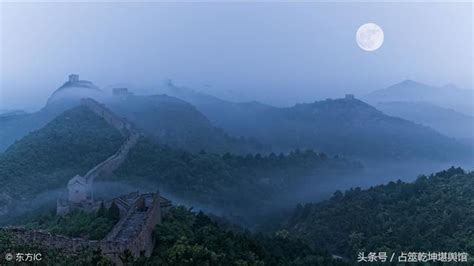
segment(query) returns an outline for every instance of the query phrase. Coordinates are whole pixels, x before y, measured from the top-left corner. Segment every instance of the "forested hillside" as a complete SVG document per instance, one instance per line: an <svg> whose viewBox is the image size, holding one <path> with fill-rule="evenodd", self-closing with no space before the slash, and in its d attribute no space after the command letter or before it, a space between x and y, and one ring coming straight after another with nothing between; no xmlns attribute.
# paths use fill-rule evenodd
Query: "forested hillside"
<svg viewBox="0 0 474 266"><path fill-rule="evenodd" d="M194 213L182 207L178 207L172 210L171 214L164 220L163 224L157 226L155 233L156 247L152 257L140 260L137 264L156 265L315 265L322 265L326 266L335 265L347 265L342 260L333 260L330 254L322 251L316 251L300 241L289 238L285 235L277 234L273 236L254 235L248 232L232 232L220 227L203 213Z"/></svg>
<svg viewBox="0 0 474 266"><path fill-rule="evenodd" d="M287 227L290 233L304 239L314 247L326 247L334 254L340 254L349 258L355 259L358 249L367 252L422 251L466 252L474 254L474 173L467 173L459 168L452 168L429 176L420 176L414 183L406 183L399 181L377 186L364 190L357 188L349 190L343 193L338 190L330 200L317 203L312 203L298 206L288 223Z"/></svg>
<svg viewBox="0 0 474 266"><path fill-rule="evenodd" d="M177 97L184 99L194 105L214 124L234 136L241 136L254 138L276 150L286 151L297 148L310 148L330 154L336 154L371 160L386 161L402 161L410 159L441 161L447 161L457 159L472 159L472 150L430 128L416 124L410 121L386 115L370 105L349 95L341 99L330 99L308 103L297 104L293 106L284 108L270 106L255 102L237 103L222 100L212 96L196 92L186 88L176 87L171 82L168 86L168 91Z"/></svg>
<svg viewBox="0 0 474 266"><path fill-rule="evenodd" d="M102 119L84 107L77 107L63 113L40 130L34 131L11 146L0 156L0 186L2 190L0 196L0 211L13 200L31 198L43 191L60 187L65 187L69 179L76 174L82 175L94 166L113 154L121 146L122 137L118 131L109 125Z"/></svg>
<svg viewBox="0 0 474 266"><path fill-rule="evenodd" d="M162 223L157 226L154 232L155 248L151 257L134 258L125 254L121 260L132 265L263 265L310 265L314 266L349 265L345 262L333 259L331 255L323 250L316 250L299 240L291 238L284 234L278 233L266 236L259 234L253 234L245 230L233 231L219 225L201 212L197 213L181 206L172 208ZM0 250L7 252L42 252L42 260L39 265L84 265L113 265L97 251L86 250L73 254L53 249L49 249L33 244L29 245L16 243L13 237L7 232L0 231ZM60 233L75 236L93 236L102 229L93 226L104 227L104 224L97 223L107 218L100 217L90 218L96 214L74 213L65 217L49 217L44 216L36 221L43 222L43 228L55 233ZM87 225L83 221L93 221Z"/></svg>
<svg viewBox="0 0 474 266"><path fill-rule="evenodd" d="M157 143L146 137L142 137L137 146L132 149L127 160L112 177L101 177L99 181L110 180L143 187L150 191L160 189L178 196L184 200L226 209L226 212L254 210L258 212L258 208L269 208L291 203L273 199L282 197L279 193L288 193L301 187L341 173L353 173L362 170L361 164L342 158L334 157L308 150L276 155L249 154L245 156L228 153L222 155L203 151L194 153ZM82 175L99 163L116 152L122 141L122 136L102 119L84 107L80 106L65 112L43 128L33 132L10 147L4 154L0 155L0 183L4 189L0 195L0 213L5 214L14 206L13 202L17 200L30 200L40 193L57 189L65 190L68 180L77 174ZM55 201L58 195L50 194L50 201Z"/></svg>
<svg viewBox="0 0 474 266"><path fill-rule="evenodd" d="M114 180L128 181L132 184L137 184L141 182L151 183L167 192L197 203L221 208L229 212L239 210L248 213L252 211L262 213L273 207L287 204L281 199L287 194L305 186L310 186L330 178L337 178L337 174L357 173L362 170L362 164L339 157L330 158L323 153L317 153L311 150L301 151L297 150L288 154L272 154L265 156L258 154L249 154L245 156L228 154L221 155L203 152L195 154L154 144L150 140L142 139L131 152L127 160L116 173Z"/></svg>
<svg viewBox="0 0 474 266"><path fill-rule="evenodd" d="M192 105L182 100L165 95L154 95L140 96L131 94L125 97L112 97L101 99L110 109L118 115L126 118L131 122L143 133L155 142L192 151L198 151L202 149L209 151L221 153L229 151L239 153L270 151L270 147L250 138L238 138L229 135L221 129L214 126L208 119ZM39 111L32 113L13 112L9 114L1 114L0 119L0 153L15 142L31 132L41 128L65 111L78 106L80 98L72 100L61 99L47 105Z"/></svg>
<svg viewBox="0 0 474 266"><path fill-rule="evenodd" d="M48 106L34 113L12 113L2 114L0 117L0 152L3 152L11 145L16 141L27 135L27 134L31 132L39 129L44 126L65 110L65 109L56 108L56 106Z"/></svg>
<svg viewBox="0 0 474 266"><path fill-rule="evenodd" d="M474 116L455 111L456 110L441 107L436 105L424 102L384 102L376 104L377 108L387 114L390 115L403 118L414 122L420 124L428 126L447 136L465 139L471 139L474 135Z"/></svg>
<svg viewBox="0 0 474 266"><path fill-rule="evenodd" d="M124 116L149 138L155 142L194 152L201 150L220 153L228 152L241 153L264 151L269 151L269 146L265 147L254 140L231 137L222 130L213 126L206 116L205 116L189 103L179 99L165 95L160 95L140 96L130 95L123 98L111 100L106 103L109 108L120 116Z"/></svg>

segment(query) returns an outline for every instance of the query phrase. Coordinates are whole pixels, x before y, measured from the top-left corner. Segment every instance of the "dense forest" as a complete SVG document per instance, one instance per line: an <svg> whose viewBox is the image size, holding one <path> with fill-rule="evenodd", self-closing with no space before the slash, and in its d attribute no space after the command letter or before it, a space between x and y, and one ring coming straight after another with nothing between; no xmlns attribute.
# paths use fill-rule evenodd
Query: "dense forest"
<svg viewBox="0 0 474 266"><path fill-rule="evenodd" d="M63 113L40 130L34 131L15 143L0 155L0 186L2 190L0 194L0 209L10 201L17 199L26 199L46 190L65 186L68 180L73 176L77 174L83 175L91 168L102 161L115 152L122 143L123 139L119 132L110 126L101 118L97 116L85 107L77 107Z"/></svg>
<svg viewBox="0 0 474 266"><path fill-rule="evenodd" d="M172 208L170 215L166 217L162 224L157 226L155 233L156 245L152 257L137 262L137 264L152 265L346 265L341 260L333 260L328 252L317 251L298 240L291 239L284 234L277 233L272 236L254 234L244 231L234 232L220 226L210 218L201 212L195 213L183 207Z"/></svg>
<svg viewBox="0 0 474 266"><path fill-rule="evenodd" d="M331 158L323 153L317 153L311 150L300 151L296 150L288 154L275 154L263 155L259 154L235 155L227 153L223 155L202 152L195 154L155 144L143 138L131 152L127 160L117 171L113 179L122 181L127 180L133 184L144 182L155 184L161 189L185 199L209 206L219 207L228 211L236 211L240 213L244 210L248 215L251 211L260 212L265 208L269 209L282 203L279 199L284 194L291 193L299 188L313 184L326 178L332 178L336 174L356 173L362 170L361 164L347 159L336 157Z"/></svg>
<svg viewBox="0 0 474 266"><path fill-rule="evenodd" d="M323 202L299 205L287 225L287 229L296 236L306 240L312 246L317 248L326 247L334 254L339 254L348 258L355 258L359 250L370 252L419 251L445 251L474 253L474 173L467 173L459 168L452 168L429 176L420 176L414 183L407 183L399 181L373 187L366 190L356 188L343 192L337 191L331 199Z"/></svg>
<svg viewBox="0 0 474 266"><path fill-rule="evenodd" d="M327 180L364 171L361 163L339 156L330 156L320 151L296 149L287 153L256 153L244 155L237 153L217 153L203 150L195 152L158 143L148 136L142 136L125 161L113 175L99 177L99 181L110 181L152 191L158 190L196 205L205 206L219 215L223 214L251 229L266 226L265 234L253 234L223 223L213 215L209 216L181 207L174 208L155 232L156 248L151 258L138 260L137 264L184 265L227 265L229 261L236 265L321 265L344 264L346 260L333 260L331 254L339 255L352 261L359 251L381 251L390 252L412 250L452 251L474 253L474 193L473 173L468 173L457 167L428 176L420 176L413 184L399 181L366 189L354 188L345 192L337 191L330 200L299 205L288 219L282 211L283 207L294 206L287 195L300 192L301 188L320 184ZM86 108L77 107L63 113L43 128L31 133L8 148L0 157L0 214L5 214L19 201L36 203L32 199L38 194L59 189L65 190L67 181L76 174L82 174L115 152L124 139L119 132ZM118 210L113 206L100 208L98 212L75 211L63 217L56 216L51 210L36 209L38 213L31 213L22 223L26 228L47 230L52 233L95 240L103 238L118 220ZM53 261L60 264L73 261L84 265L108 262L99 254L87 251L78 255L61 254ZM16 245L7 234L0 233L0 247L21 250L29 247ZM281 222L283 217L287 220L284 226L275 230L275 225ZM40 247L35 247L49 254L59 254ZM271 211L279 211L277 219L273 219ZM266 223L260 223L260 216L266 216ZM52 194L52 203L58 195Z"/></svg>
<svg viewBox="0 0 474 266"><path fill-rule="evenodd" d="M145 135L132 150L127 160L113 176L99 178L103 180L126 182L137 187L145 183L145 189L156 191L158 189L172 193L185 200L224 209L229 212L257 212L264 207L270 209L276 204L282 204L282 201L274 201L274 197L280 197L280 193L290 193L297 188L333 175L345 173L354 173L362 170L362 164L340 157L332 157L309 150L296 150L287 154L254 154L240 155L228 153L220 154L203 151L194 153L181 149L157 143ZM44 192L48 192L51 202L55 201L59 195L50 192L59 189L64 192L68 180L76 174L82 175L94 166L115 152L123 140L122 136L102 119L84 107L80 106L65 112L41 129L31 133L8 148L6 152L0 155L0 185L4 188L0 194L0 213L6 213L17 205L13 203L17 200L27 201Z"/></svg>
<svg viewBox="0 0 474 266"><path fill-rule="evenodd" d="M45 230L54 234L72 237L78 237L93 240L99 240L105 237L110 231L120 218L120 211L117 205L113 202L109 208L107 208L102 203L96 212L88 212L78 209L64 216L59 216L53 211L45 212L27 219L22 226L28 229L41 230Z"/></svg>
<svg viewBox="0 0 474 266"><path fill-rule="evenodd" d="M233 231L219 225L206 215L201 212L197 213L184 207L180 206L172 208L161 224L157 226L154 232L155 240L155 249L151 257L139 259L124 255L123 260L130 265L277 265L348 265L343 261L333 258L329 253L313 249L299 240L291 238L286 234L278 232L271 236L251 233L243 230ZM7 252L39 252L43 254L42 264L49 265L109 265L110 263L106 258L102 257L99 251L84 250L76 254L70 254L32 244L28 245L16 243L9 233L0 231L0 250ZM84 220L84 213L75 213L66 217L70 225L79 224ZM77 231L73 235L80 236L89 235L92 224L88 227L76 227ZM53 228L47 229L54 233L62 233ZM63 228L66 232L70 232L71 228ZM99 212L92 214L98 217ZM43 217L44 220L52 221Z"/></svg>

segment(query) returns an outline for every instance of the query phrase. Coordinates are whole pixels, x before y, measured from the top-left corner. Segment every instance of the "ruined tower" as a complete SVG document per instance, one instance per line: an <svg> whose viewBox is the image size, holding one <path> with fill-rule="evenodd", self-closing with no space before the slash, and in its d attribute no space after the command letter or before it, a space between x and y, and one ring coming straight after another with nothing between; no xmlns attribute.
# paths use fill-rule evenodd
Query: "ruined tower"
<svg viewBox="0 0 474 266"><path fill-rule="evenodd" d="M70 74L69 77L69 82L73 83L78 81L79 79L79 75L75 74Z"/></svg>
<svg viewBox="0 0 474 266"><path fill-rule="evenodd" d="M84 177L77 175L76 174L68 183L68 188L69 194L68 192L69 198L68 196L69 202L70 202L74 204L79 204L88 203L92 201L92 189L90 184Z"/></svg>

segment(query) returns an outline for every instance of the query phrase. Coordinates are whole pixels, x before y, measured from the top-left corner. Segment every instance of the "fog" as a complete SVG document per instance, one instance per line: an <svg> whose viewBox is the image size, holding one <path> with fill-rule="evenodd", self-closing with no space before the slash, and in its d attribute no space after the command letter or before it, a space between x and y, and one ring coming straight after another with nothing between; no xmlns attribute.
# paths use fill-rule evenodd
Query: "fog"
<svg viewBox="0 0 474 266"><path fill-rule="evenodd" d="M472 89L472 3L431 3L424 3L155 3L1 3L0 109L37 109L42 107L53 90L62 84L67 74L76 73L104 88L112 84L133 84L139 91L146 91L161 84L162 80L170 78L178 83L231 100L256 100L273 105L291 105L297 102L308 102L329 97L339 97L347 93L362 95L408 78L435 85L453 83L467 89ZM355 41L355 31L365 22L377 22L385 32L385 42L379 50L369 53L358 48Z"/></svg>
<svg viewBox="0 0 474 266"><path fill-rule="evenodd" d="M294 186L283 193L277 195L262 204L256 202L254 206L248 206L246 211L236 205L227 207L219 206L219 202L207 204L178 196L154 182L126 182L98 180L94 183L94 201L109 200L122 195L137 191L143 193L159 191L162 196L172 201L173 205L177 206L182 205L197 211L202 211L211 215L221 221L226 221L251 230L268 231L273 227L277 227L286 221L286 215L291 214L297 204L302 204L310 202L317 202L328 199L338 190L342 191L358 187L366 189L372 186L382 185L399 180L406 182L411 182L421 175L427 176L446 169L452 166L460 166L469 171L474 170L471 164L461 165L457 162L434 163L434 162L413 161L409 162L390 163L369 162L360 173L347 173L323 172L302 178L299 185ZM34 196L32 200L24 201L15 200L10 206L8 216L0 215L0 225L8 225L20 223L37 218L39 214L55 213L57 199L67 197L67 187L55 189L51 189ZM254 197L248 191L242 190L240 194L241 198ZM241 210L236 212L236 208Z"/></svg>
<svg viewBox="0 0 474 266"><path fill-rule="evenodd" d="M0 71L0 113L6 110L23 110L34 111L44 107L51 94L66 81L67 74L78 73L81 80L90 80L105 92L96 96L103 102L122 101L110 97L110 89L114 87L126 87L138 96L161 93L167 89L163 81L169 79L181 86L234 102L257 101L275 106L291 106L297 103L309 103L327 98L339 98L348 93L355 94L357 99L375 90L387 87L407 78L435 86L453 83L462 88L473 90L473 74L472 3L214 3L0 3L1 24ZM94 184L95 200L108 199L134 191L153 192L157 190L176 205L183 205L227 218L231 221L254 229L264 222L268 226L274 212L280 222L297 204L328 199L335 191L358 187L366 188L396 180L413 181L420 174L428 175L452 166L460 166L472 171L472 157L465 162L457 161L440 162L404 159L397 162L363 161L364 169L359 173L322 173L305 176L299 184L242 211L242 206L223 207L220 202L206 203L176 195L155 183L134 183L99 181ZM8 223L47 211L54 212L57 198L64 197L67 191L65 183L63 188L44 191L27 201L15 201L8 217L0 216L0 223ZM381 48L373 52L366 52L357 47L355 35L358 26L368 22L375 22L384 30L385 40ZM26 125L29 120L5 121L3 137L15 133L9 144L46 123L46 117L42 123L34 124L20 132L6 132L17 126ZM263 199L243 190L239 195L229 195L229 202L238 197ZM82 97L81 91L67 91L62 94L66 98ZM472 139L468 134L462 136L464 146L471 147ZM233 138L242 136L225 131ZM248 111L243 104L237 111ZM226 102L232 111L235 104ZM276 132L263 132L267 137ZM403 148L416 150L414 142L413 146ZM31 120L39 121L38 117L32 116ZM313 131L303 131L310 136ZM187 129L194 125L185 124ZM298 148L297 142L291 149ZM336 147L344 144L333 143Z"/></svg>
<svg viewBox="0 0 474 266"><path fill-rule="evenodd" d="M93 184L94 201L109 200L127 194L138 191L140 193L149 193L159 191L162 196L172 201L175 206L181 205L198 211L202 211L208 213L212 213L216 215L221 215L225 213L221 210L207 206L178 197L164 189L156 183L144 182L132 184L124 182L116 182L99 180ZM49 189L34 196L31 200L23 201L14 200L9 207L8 215L0 215L0 225L5 225L16 224L20 221L24 221L41 214L49 212L55 213L57 200L67 198L68 194L66 184L63 188Z"/></svg>

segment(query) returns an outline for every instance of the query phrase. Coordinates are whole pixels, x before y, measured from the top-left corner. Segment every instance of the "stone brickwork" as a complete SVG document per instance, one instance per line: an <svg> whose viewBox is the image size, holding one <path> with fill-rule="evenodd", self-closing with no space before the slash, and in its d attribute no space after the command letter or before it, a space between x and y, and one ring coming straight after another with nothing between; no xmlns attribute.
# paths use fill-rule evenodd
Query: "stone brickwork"
<svg viewBox="0 0 474 266"><path fill-rule="evenodd" d="M121 132L123 136L127 136L132 128L132 124L123 118L121 118L116 115L111 111L103 104L96 101L90 98L81 99L81 105L88 107L92 111L101 117L104 118L107 123L114 127Z"/></svg>
<svg viewBox="0 0 474 266"><path fill-rule="evenodd" d="M69 193L68 197L70 202L76 206L90 206L93 202L92 190L93 190L92 184L96 178L102 175L109 175L119 167L126 159L130 150L134 147L140 138L140 134L138 131L134 130L130 122L123 118L117 116L104 105L90 98L81 99L81 104L89 109L96 114L101 117L109 124L118 130L126 139L115 153L102 162L97 165L87 172L85 176L83 177L77 175L70 180L68 184L68 189ZM57 210L57 214L65 214L67 209L58 205Z"/></svg>
<svg viewBox="0 0 474 266"><path fill-rule="evenodd" d="M131 207L125 216L124 216L104 239L104 241L114 243L119 243L125 250L129 250L134 257L146 256L150 256L153 250L154 244L152 232L157 224L161 223L162 216L161 209L161 198L159 193L149 193L140 196ZM116 256L118 253L115 253L108 257ZM114 257L112 260L117 261L118 257Z"/></svg>
<svg viewBox="0 0 474 266"><path fill-rule="evenodd" d="M97 241L88 240L80 238L72 238L64 236L56 235L43 231L37 231L11 227L2 228L1 230L11 233L17 242L28 244L35 243L45 247L59 249L69 253L77 253L85 249L101 250L102 254L107 257L117 265L123 265L122 258L125 252L128 251L136 258L142 256L151 256L154 247L153 232L156 225L162 222L162 206L167 209L170 205L170 201L160 196L160 193L147 193L138 196L125 215L119 221L104 239Z"/></svg>
<svg viewBox="0 0 474 266"><path fill-rule="evenodd" d="M140 134L135 132L133 132L126 140L121 146L117 152L90 170L84 177L88 183L92 183L95 178L101 175L106 175L111 173L117 169L125 160L130 150L138 141Z"/></svg>
<svg viewBox="0 0 474 266"><path fill-rule="evenodd" d="M79 238L71 238L64 236L56 235L43 231L27 230L27 229L12 227L7 227L0 230L13 234L12 235L17 242L25 244L39 244L46 247L51 248L63 250L69 253L76 253L82 250L90 248L95 249L99 248L98 241L91 241Z"/></svg>

